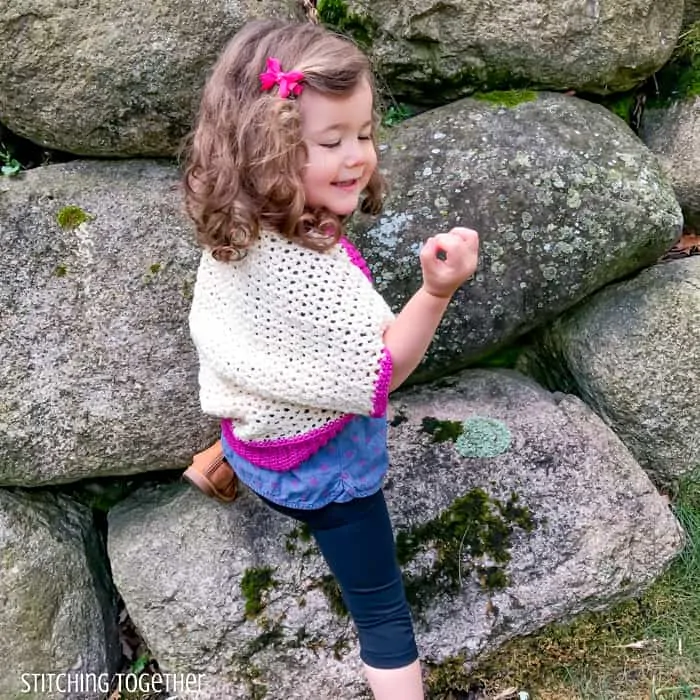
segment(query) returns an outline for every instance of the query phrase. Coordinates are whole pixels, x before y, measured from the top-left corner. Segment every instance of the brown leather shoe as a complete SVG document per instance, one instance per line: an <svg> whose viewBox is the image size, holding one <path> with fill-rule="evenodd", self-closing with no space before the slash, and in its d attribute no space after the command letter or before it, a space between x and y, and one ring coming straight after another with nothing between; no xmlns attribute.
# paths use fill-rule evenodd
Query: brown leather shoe
<svg viewBox="0 0 700 700"><path fill-rule="evenodd" d="M210 447L194 456L192 465L185 470L182 477L208 496L225 503L229 503L235 500L237 493L237 478L233 470L225 459L220 440Z"/></svg>

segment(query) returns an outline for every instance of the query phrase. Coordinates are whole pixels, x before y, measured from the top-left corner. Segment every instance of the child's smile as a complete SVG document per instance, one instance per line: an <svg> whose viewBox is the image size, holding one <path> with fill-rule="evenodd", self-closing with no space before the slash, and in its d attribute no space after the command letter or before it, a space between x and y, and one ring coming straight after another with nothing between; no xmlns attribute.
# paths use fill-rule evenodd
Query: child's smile
<svg viewBox="0 0 700 700"><path fill-rule="evenodd" d="M372 118L373 98L370 84L365 79L351 94L340 96L329 96L307 89L300 97L300 109L302 117L302 133L308 152L308 159L302 173L307 204L312 207L324 207L338 215L348 215L357 207L360 196L376 167L377 158L372 139Z"/></svg>

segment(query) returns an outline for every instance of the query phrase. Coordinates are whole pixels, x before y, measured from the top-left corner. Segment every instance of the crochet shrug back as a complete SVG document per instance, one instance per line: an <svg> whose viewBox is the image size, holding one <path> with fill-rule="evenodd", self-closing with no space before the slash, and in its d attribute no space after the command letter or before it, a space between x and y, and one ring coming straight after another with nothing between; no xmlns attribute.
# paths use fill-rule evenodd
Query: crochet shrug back
<svg viewBox="0 0 700 700"><path fill-rule="evenodd" d="M394 317L384 299L374 290L369 270L358 251L345 239L325 253L305 248L271 232L264 232L241 261L218 262L207 249L202 252L189 320L191 334L199 356L200 403L204 412L222 418L223 435L236 452L257 466L281 471L296 467L341 431L353 415L382 416L386 411L392 364L382 336Z"/></svg>

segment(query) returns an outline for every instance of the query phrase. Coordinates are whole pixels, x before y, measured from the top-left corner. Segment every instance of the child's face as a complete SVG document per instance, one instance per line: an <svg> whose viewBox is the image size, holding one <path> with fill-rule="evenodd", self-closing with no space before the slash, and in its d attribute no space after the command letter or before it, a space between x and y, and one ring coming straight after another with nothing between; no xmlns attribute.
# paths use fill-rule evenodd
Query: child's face
<svg viewBox="0 0 700 700"><path fill-rule="evenodd" d="M371 139L373 98L369 83L365 79L354 91L346 96L334 97L325 96L310 89L305 90L299 98L299 104L302 120L302 133L308 152L308 161L301 171L307 205L313 207L324 207L338 215L349 215L357 207L359 198L377 165L377 156Z"/></svg>

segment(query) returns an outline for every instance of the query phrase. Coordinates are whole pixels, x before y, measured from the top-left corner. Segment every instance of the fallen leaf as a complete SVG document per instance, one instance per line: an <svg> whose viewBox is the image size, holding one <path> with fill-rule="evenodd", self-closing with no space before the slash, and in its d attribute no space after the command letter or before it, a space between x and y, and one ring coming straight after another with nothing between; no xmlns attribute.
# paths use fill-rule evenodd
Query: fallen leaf
<svg viewBox="0 0 700 700"><path fill-rule="evenodd" d="M619 648L634 649L643 649L652 644L654 644L659 640L653 639L648 639L644 640L640 640L624 645L618 645Z"/></svg>
<svg viewBox="0 0 700 700"><path fill-rule="evenodd" d="M517 697L517 692L518 694L517 688L509 688L503 691L502 691L491 700L511 700L511 698Z"/></svg>
<svg viewBox="0 0 700 700"><path fill-rule="evenodd" d="M688 232L684 232L683 234L672 250L683 251L688 251L688 255L693 248L700 248L700 235Z"/></svg>

